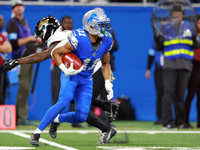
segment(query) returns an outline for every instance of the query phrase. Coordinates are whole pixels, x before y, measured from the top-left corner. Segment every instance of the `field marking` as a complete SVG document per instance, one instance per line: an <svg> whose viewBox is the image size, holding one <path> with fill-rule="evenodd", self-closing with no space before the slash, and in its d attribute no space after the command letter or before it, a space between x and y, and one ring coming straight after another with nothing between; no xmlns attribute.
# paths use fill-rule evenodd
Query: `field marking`
<svg viewBox="0 0 200 150"><path fill-rule="evenodd" d="M77 150L77 149L63 145L53 142L40 138L40 140L39 141L46 144L60 148L67 150ZM28 138L29 140L30 136L30 135L25 134L18 131L10 131L9 133L20 136L26 138Z"/></svg>
<svg viewBox="0 0 200 150"><path fill-rule="evenodd" d="M115 146L98 146L96 147L100 149L111 150L150 150L154 149L152 150L159 149L163 149L178 150L199 150L200 148L200 147L189 148L187 147L125 147L117 146L119 147Z"/></svg>
<svg viewBox="0 0 200 150"><path fill-rule="evenodd" d="M171 133L186 134L200 134L200 131L187 131L169 130L160 131L154 130L155 131L151 130L117 130L117 133L141 133L154 134L161 133L166 134ZM93 133L99 133L99 130L59 130L56 132L61 133L78 133L82 134ZM35 131L33 130L0 130L0 133L5 133L9 132L11 133L15 131L22 133L32 133ZM46 130L44 131L42 132L44 133L48 133L48 131Z"/></svg>
<svg viewBox="0 0 200 150"><path fill-rule="evenodd" d="M17 150L28 149L34 149L36 148L28 147L12 147L0 146L0 150L14 150L19 149Z"/></svg>

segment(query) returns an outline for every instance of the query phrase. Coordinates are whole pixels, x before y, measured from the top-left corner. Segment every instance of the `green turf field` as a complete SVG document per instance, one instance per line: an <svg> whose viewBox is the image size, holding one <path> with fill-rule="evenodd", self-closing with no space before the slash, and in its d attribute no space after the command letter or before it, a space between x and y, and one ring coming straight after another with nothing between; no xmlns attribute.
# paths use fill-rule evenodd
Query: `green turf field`
<svg viewBox="0 0 200 150"><path fill-rule="evenodd" d="M84 128L71 128L70 124L64 123L59 126L59 130L58 135L56 139L51 139L48 133L47 128L41 136L40 141L40 147L35 147L29 144L29 137L36 127L26 127L20 126L15 130L0 130L0 150L2 149L6 150L11 149L30 149L53 150L61 149L76 150L113 150L149 150L153 149L175 150L200 150L200 129L195 128L193 129L171 130L162 130L162 125L153 125L153 122L122 121L116 121L112 124L117 128L118 132L114 138L107 144L96 144L100 138L100 133L96 128L92 127L88 127L86 123L82 124L86 127ZM195 127L197 123L191 123ZM40 122L34 122L37 124Z"/></svg>

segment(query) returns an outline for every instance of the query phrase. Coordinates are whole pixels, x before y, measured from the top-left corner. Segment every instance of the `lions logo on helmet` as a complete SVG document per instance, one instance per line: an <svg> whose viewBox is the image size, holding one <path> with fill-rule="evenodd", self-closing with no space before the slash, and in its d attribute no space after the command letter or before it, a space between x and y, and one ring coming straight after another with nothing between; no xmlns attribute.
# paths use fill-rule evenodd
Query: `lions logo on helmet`
<svg viewBox="0 0 200 150"><path fill-rule="evenodd" d="M87 12L83 17L83 29L87 31L91 34L94 35L96 35L101 38L104 36L105 32L106 31L110 30L110 20L103 11L97 10L91 10Z"/></svg>
<svg viewBox="0 0 200 150"><path fill-rule="evenodd" d="M35 35L36 37L40 37L42 40L44 44L45 42L45 45L47 41L50 36L54 34L54 33L60 26L59 22L58 21L55 17L49 16L47 17L46 17L40 20L37 24L35 28Z"/></svg>

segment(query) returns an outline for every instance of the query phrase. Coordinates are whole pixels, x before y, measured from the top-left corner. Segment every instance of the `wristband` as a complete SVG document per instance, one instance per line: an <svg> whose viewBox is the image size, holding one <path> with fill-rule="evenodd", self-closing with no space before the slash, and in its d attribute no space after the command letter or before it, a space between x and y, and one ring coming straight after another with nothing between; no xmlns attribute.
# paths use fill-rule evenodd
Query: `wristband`
<svg viewBox="0 0 200 150"><path fill-rule="evenodd" d="M104 81L106 82L104 83L111 83L109 79L108 79Z"/></svg>
<svg viewBox="0 0 200 150"><path fill-rule="evenodd" d="M60 69L64 72L65 72L66 68L64 64L62 62L59 66Z"/></svg>

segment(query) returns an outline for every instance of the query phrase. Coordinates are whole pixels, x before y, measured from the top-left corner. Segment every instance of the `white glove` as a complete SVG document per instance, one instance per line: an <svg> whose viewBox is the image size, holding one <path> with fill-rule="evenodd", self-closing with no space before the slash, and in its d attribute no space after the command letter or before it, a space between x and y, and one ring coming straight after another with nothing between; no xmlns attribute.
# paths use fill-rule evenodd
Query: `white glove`
<svg viewBox="0 0 200 150"><path fill-rule="evenodd" d="M75 75L79 73L83 70L83 66L81 66L81 68L77 70L74 69L73 66L74 65L73 62L71 63L69 68L66 68L64 64L63 63L59 65L59 68L64 72L66 77L70 75Z"/></svg>
<svg viewBox="0 0 200 150"><path fill-rule="evenodd" d="M113 88L112 90L113 84L109 81L111 80L105 80L105 88L108 93L107 98L109 100L113 98Z"/></svg>

